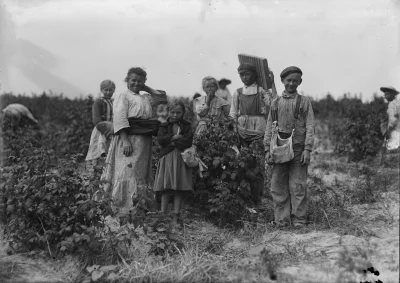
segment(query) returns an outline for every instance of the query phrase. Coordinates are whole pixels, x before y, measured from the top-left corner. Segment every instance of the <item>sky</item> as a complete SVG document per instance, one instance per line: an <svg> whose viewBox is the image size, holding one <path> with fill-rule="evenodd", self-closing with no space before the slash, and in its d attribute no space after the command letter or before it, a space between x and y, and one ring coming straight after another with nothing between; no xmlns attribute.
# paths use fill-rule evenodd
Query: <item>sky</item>
<svg viewBox="0 0 400 283"><path fill-rule="evenodd" d="M316 99L324 97L329 91L335 98L347 93L362 95L363 100L370 100L374 93L379 93L379 86L391 85L400 90L400 0L218 0L9 0L0 0L0 38L0 78L4 90L19 93L41 92L51 90L56 93L62 92L68 97L76 97L82 94L99 94L99 86L102 80L111 78L116 84L118 93L126 89L124 79L129 68L136 66L143 67L148 73L147 84L151 87L167 91L167 95L192 97L195 92L201 92L201 79L206 76L231 79L233 83L227 87L232 91L242 86L237 70L239 52L266 58L275 76L276 87L279 93L284 90L279 75L284 68L294 65L303 70L303 81L298 90Z"/></svg>

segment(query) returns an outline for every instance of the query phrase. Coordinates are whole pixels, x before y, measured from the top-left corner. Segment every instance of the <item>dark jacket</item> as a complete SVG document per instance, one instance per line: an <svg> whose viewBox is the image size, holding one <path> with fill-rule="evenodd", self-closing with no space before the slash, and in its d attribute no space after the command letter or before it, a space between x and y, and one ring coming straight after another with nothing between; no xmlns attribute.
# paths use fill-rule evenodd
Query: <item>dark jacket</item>
<svg viewBox="0 0 400 283"><path fill-rule="evenodd" d="M192 146L193 138L193 134L191 125L192 124L184 120L180 120L179 125L181 130L179 134L183 136L183 138L174 141L175 146L171 144L170 139L174 136L173 131L173 123L168 121L160 125L157 138L158 142L161 146L160 153L160 158L165 155L174 150L175 147L182 151Z"/></svg>
<svg viewBox="0 0 400 283"><path fill-rule="evenodd" d="M107 105L103 98L99 98L95 100L92 106L92 119L94 126L103 121L111 121L111 119L106 119L112 117L112 104L110 101L110 113L107 113Z"/></svg>

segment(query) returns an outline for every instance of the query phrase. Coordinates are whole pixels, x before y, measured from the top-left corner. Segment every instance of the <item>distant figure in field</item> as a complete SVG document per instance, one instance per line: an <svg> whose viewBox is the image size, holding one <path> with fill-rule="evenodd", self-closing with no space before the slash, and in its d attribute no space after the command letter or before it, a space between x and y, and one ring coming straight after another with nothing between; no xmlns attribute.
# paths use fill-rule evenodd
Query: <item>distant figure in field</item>
<svg viewBox="0 0 400 283"><path fill-rule="evenodd" d="M101 94L101 98L96 99L92 106L92 120L95 127L92 132L90 142L89 149L86 158L89 166L91 165L96 166L97 162L100 157L106 155L113 133L113 126L112 122L113 112L112 96L115 91L115 84L110 80L104 80L100 85Z"/></svg>
<svg viewBox="0 0 400 283"><path fill-rule="evenodd" d="M35 126L39 126L39 124L27 107L21 104L13 103L15 104L10 104L5 108L2 111L2 119L3 123L10 123L10 125L14 127L18 127L22 126L26 124L31 124Z"/></svg>
<svg viewBox="0 0 400 283"><path fill-rule="evenodd" d="M219 88L216 93L216 96L225 99L230 104L231 104L232 98L232 96L228 88L227 89L227 85L231 84L231 80L223 78L224 79L219 80L218 83Z"/></svg>
<svg viewBox="0 0 400 283"><path fill-rule="evenodd" d="M388 102L388 107L387 111L388 117L388 124L386 129L386 133L385 133L387 141L387 145L386 146L388 150L394 150L400 148L400 100L398 94L400 93L393 87L381 87L380 89L384 94L385 98Z"/></svg>

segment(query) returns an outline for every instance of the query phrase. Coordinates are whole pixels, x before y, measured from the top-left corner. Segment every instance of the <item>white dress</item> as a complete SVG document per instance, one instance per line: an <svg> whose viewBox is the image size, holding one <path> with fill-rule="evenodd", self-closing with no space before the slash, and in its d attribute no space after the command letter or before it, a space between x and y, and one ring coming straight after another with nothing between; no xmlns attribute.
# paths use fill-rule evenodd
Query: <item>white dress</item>
<svg viewBox="0 0 400 283"><path fill-rule="evenodd" d="M396 95L395 99L392 101L388 103L388 109L387 111L389 120L388 127L388 128L392 127L393 129L387 142L387 148L388 150L392 150L396 149L400 147L400 99L399 97L400 95Z"/></svg>
<svg viewBox="0 0 400 283"><path fill-rule="evenodd" d="M152 166L152 137L143 135L128 135L128 138L133 148L133 154L127 157L123 154L123 144L120 135L114 135L111 141L110 147L107 155L105 168L101 178L101 180L106 182L105 190L111 192L113 200L113 208L118 216L128 215L139 200L146 199L146 208L150 210L155 209L155 200L151 186L153 185ZM114 96L113 111L114 114L113 119L114 133L118 133L122 129L129 127L128 117L132 117L144 119L150 119L152 116L152 107L158 104L166 102L166 94L160 94L155 95L145 94L137 94L129 90Z"/></svg>

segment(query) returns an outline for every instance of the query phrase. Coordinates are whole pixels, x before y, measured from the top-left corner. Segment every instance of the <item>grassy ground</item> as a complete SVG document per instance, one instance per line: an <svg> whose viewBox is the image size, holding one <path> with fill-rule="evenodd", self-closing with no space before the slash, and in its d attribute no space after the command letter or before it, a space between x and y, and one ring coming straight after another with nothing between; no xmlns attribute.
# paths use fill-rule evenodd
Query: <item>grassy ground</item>
<svg viewBox="0 0 400 283"><path fill-rule="evenodd" d="M273 217L272 203L268 196L263 200L265 210L256 214L256 223L245 222L240 230L217 227L191 207L185 205L183 214L184 226L178 232L186 249L176 249L176 253L163 259L148 255L148 247L144 241L137 241L120 260L118 265L112 266L106 259L98 266L81 261L77 255L53 259L47 257L47 251L22 254L12 254L8 248L8 243L4 235L0 235L0 282L192 282L355 282L366 281L399 282L399 156L394 156L388 166L382 166L376 163L362 164L353 164L332 155L329 150L330 145L324 144L324 139L319 139L317 151L313 153L309 179L309 225L300 229L287 228L277 229L269 224ZM380 272L378 276L362 271L371 267Z"/></svg>
<svg viewBox="0 0 400 283"><path fill-rule="evenodd" d="M258 219L257 223L246 223L241 230L220 229L207 221L193 209L186 207L184 229L180 230L186 248L175 255L162 260L147 255L147 250L132 250L129 257L114 268L113 276L122 281L131 282L273 282L275 278L280 282L360 282L363 278L362 270L372 266L380 272L379 277L369 274L366 280L379 279L383 282L397 282L399 277L399 183L397 169L370 167L344 163L321 155L314 157L314 164L310 171L310 214L316 218L307 227L297 230L289 228L279 230L269 225L272 209L267 209ZM41 254L7 254L7 241L2 237L0 248L0 282L90 282L91 275L87 272L85 263L72 256L51 261ZM322 187L334 188L339 195L349 197L342 200L344 207L325 204L323 216L319 218L317 205L321 205L315 191ZM374 171L374 183L369 184L374 188L368 188L368 183L364 182L367 176L363 174L366 167ZM359 201L365 198L360 189L369 191L373 195L373 199ZM271 208L272 202L267 198L263 200L267 207ZM329 194L323 196L330 200ZM106 271L102 277L108 277Z"/></svg>

